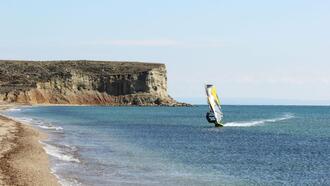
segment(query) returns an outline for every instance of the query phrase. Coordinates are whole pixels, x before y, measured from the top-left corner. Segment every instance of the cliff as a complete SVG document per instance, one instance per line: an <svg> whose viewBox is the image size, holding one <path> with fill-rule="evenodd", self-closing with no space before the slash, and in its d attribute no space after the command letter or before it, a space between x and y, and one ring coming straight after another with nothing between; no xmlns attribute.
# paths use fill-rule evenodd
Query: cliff
<svg viewBox="0 0 330 186"><path fill-rule="evenodd" d="M10 61L0 60L0 101L28 104L93 104L116 105L185 105L177 102L168 95L167 90L167 83L166 68L164 64L129 62L91 61Z"/></svg>

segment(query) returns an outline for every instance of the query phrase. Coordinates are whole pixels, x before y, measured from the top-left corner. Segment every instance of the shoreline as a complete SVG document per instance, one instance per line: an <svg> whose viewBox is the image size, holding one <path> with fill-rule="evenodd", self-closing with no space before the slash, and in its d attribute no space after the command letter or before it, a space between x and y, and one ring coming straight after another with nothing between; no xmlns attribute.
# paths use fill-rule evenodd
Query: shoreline
<svg viewBox="0 0 330 186"><path fill-rule="evenodd" d="M7 116L1 112L5 110L25 107L62 106L64 107L69 106L111 106L118 107L115 105L101 105L79 104L15 104L1 103L0 101L0 185L38 185L42 186L47 185L52 186L61 185L61 181L56 174L52 173L50 165L49 156L44 146L40 141L47 139L48 134L32 126L26 124L11 117ZM135 105L122 105L123 107L127 106L140 107ZM159 108L163 106L155 106Z"/></svg>
<svg viewBox="0 0 330 186"><path fill-rule="evenodd" d="M0 113L0 185L52 185L50 186L60 185L58 180L55 175L51 173L48 155L39 141L47 138L47 135L39 130L10 118ZM0 110L5 110L10 108L22 106L23 105L0 105Z"/></svg>

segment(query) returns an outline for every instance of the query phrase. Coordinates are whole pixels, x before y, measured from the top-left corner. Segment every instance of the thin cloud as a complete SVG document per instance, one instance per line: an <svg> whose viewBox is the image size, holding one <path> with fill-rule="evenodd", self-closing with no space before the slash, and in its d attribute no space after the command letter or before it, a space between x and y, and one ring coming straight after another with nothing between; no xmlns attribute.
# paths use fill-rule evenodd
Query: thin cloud
<svg viewBox="0 0 330 186"><path fill-rule="evenodd" d="M317 84L320 85L329 86L330 84L330 77L320 76L315 75L313 76L295 75L297 76L287 76L281 75L283 76L278 76L272 75L274 76L267 75L269 76L265 76L249 75L251 76L245 75L247 76L239 76L232 79L232 82L242 84L284 84L300 86L305 85L313 85Z"/></svg>
<svg viewBox="0 0 330 186"><path fill-rule="evenodd" d="M214 48L223 47L225 46L223 42L215 41L183 41L168 39L122 39L118 40L111 40L93 41L88 44L97 45L120 46L131 47L169 47L188 48Z"/></svg>
<svg viewBox="0 0 330 186"><path fill-rule="evenodd" d="M136 46L153 47L159 47L176 46L180 44L178 42L174 40L160 39L148 39L146 40L113 40L109 42L109 45L122 46Z"/></svg>

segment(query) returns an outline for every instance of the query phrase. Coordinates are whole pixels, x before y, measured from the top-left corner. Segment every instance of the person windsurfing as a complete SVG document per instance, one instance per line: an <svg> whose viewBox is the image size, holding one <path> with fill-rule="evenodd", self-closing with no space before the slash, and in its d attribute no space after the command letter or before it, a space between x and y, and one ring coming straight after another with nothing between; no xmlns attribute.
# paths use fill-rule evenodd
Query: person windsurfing
<svg viewBox="0 0 330 186"><path fill-rule="evenodd" d="M209 106L210 111L206 113L206 118L209 123L214 123L215 125L215 127L221 127L223 126L222 119L223 118L223 114L221 110L220 102L216 89L214 85L209 85L209 84L205 86L205 88L207 97L207 101Z"/></svg>

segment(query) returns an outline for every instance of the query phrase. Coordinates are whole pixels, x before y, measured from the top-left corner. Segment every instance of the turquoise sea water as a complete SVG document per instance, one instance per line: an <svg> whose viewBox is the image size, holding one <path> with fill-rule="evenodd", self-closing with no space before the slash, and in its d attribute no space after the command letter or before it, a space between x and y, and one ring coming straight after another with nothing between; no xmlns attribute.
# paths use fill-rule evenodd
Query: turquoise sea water
<svg viewBox="0 0 330 186"><path fill-rule="evenodd" d="M224 106L225 128L215 128L206 122L204 113L208 111L208 106L180 107L87 107L29 107L8 110L6 114L43 130L49 134L49 139L42 142L51 160L52 170L60 179L64 185L330 185L330 107L276 106Z"/></svg>

